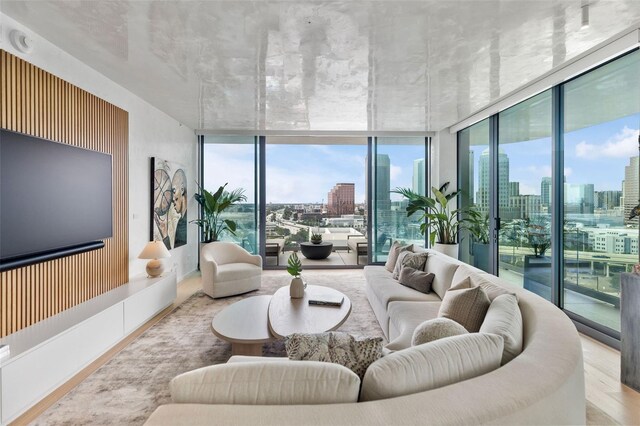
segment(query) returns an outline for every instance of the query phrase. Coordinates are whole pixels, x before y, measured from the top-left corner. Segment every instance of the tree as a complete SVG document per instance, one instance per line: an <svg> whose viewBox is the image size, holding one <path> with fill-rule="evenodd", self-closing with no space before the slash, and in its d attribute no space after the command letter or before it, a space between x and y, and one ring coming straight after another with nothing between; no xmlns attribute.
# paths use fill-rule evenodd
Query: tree
<svg viewBox="0 0 640 426"><path fill-rule="evenodd" d="M276 215L277 214L273 213L271 215L270 221L272 222L276 222Z"/></svg>
<svg viewBox="0 0 640 426"><path fill-rule="evenodd" d="M285 207L283 214L283 219L286 220L290 220L292 215L292 211L289 207Z"/></svg>

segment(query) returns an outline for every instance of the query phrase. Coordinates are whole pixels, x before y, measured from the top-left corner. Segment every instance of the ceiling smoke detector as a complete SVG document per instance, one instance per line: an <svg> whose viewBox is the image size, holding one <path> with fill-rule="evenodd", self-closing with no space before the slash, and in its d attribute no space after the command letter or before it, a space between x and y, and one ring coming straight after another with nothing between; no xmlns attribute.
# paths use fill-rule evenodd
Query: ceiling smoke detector
<svg viewBox="0 0 640 426"><path fill-rule="evenodd" d="M33 40L29 37L23 32L19 30L13 29L9 34L9 38L13 47L22 53L31 53L33 49Z"/></svg>

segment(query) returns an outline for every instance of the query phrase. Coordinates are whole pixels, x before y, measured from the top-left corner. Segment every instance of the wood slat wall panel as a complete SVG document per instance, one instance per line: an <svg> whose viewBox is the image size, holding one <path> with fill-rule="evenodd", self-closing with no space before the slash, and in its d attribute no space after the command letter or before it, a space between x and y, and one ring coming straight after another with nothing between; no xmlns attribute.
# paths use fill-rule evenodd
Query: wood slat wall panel
<svg viewBox="0 0 640 426"><path fill-rule="evenodd" d="M106 240L103 249L0 273L0 337L6 336L124 284L128 279L128 113L7 52L0 49L0 127L80 147L112 154L113 168L113 238Z"/></svg>

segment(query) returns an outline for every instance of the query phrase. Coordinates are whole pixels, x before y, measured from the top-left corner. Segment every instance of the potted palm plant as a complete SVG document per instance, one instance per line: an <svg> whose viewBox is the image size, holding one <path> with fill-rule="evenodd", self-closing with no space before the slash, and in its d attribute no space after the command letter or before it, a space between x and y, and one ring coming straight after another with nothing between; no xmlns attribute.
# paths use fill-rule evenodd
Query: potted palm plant
<svg viewBox="0 0 640 426"><path fill-rule="evenodd" d="M467 219L458 219L459 210L450 208L449 201L454 198L459 194L459 190L448 193L446 193L450 182L447 182L439 188L432 187L431 191L434 197L430 197L418 194L407 188L397 188L391 192L400 194L407 198L409 202L406 209L408 217L419 212L422 214L421 221L420 230L423 235L428 231L431 245L434 249L455 258L458 258L458 234L461 224Z"/></svg>
<svg viewBox="0 0 640 426"><path fill-rule="evenodd" d="M246 197L243 189L239 188L232 191L226 191L227 182L224 185L220 186L216 192L212 193L197 184L200 192L195 195L196 200L201 207L202 217L190 222L198 224L202 232L202 238L204 243L218 241L225 232L235 235L237 227L236 222L230 219L224 219L221 214L230 207L237 203L246 201Z"/></svg>
<svg viewBox="0 0 640 426"><path fill-rule="evenodd" d="M466 219L465 227L471 235L470 247L473 258L473 266L488 272L489 266L489 216L487 212L483 213L477 210L476 206L471 206L466 212Z"/></svg>

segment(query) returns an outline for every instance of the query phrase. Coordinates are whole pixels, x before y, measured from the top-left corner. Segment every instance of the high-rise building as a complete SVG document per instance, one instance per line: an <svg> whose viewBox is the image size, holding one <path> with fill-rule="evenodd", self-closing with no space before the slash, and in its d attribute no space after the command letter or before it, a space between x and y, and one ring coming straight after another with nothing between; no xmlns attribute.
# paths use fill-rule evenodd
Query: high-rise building
<svg viewBox="0 0 640 426"><path fill-rule="evenodd" d="M541 196L537 195L518 195L510 197L510 208L509 214L513 216L513 218L523 219L537 217L541 212Z"/></svg>
<svg viewBox="0 0 640 426"><path fill-rule="evenodd" d="M512 197L516 197L520 195L520 189L519 182L509 182L509 196Z"/></svg>
<svg viewBox="0 0 640 426"><path fill-rule="evenodd" d="M354 214L355 208L355 183L338 183L328 192L327 206L328 214L334 216L339 216L347 214Z"/></svg>
<svg viewBox="0 0 640 426"><path fill-rule="evenodd" d="M629 165L625 166L625 179L623 183L623 192L624 202L623 206L624 216L624 224L633 224L638 226L639 222L637 217L631 220L628 219L632 209L639 203L640 197L640 177L639 156L629 158Z"/></svg>
<svg viewBox="0 0 640 426"><path fill-rule="evenodd" d="M474 164L475 164L474 160L475 155L474 151L470 149L469 152L469 173L468 194L465 194L466 197L468 195L472 205L473 204L477 203L477 200L474 201L475 191L474 178L475 180L474 168L475 170Z"/></svg>
<svg viewBox="0 0 640 426"><path fill-rule="evenodd" d="M375 183L374 188L375 194L373 194L375 203L378 210L390 210L391 205L390 190L391 192L390 181L390 157L386 154L377 154L375 168L373 171ZM368 182L365 178L365 204L367 203L368 191Z"/></svg>
<svg viewBox="0 0 640 426"><path fill-rule="evenodd" d="M564 193L565 213L572 214L593 214L595 205L594 188L594 184L580 184L564 183Z"/></svg>
<svg viewBox="0 0 640 426"><path fill-rule="evenodd" d="M419 194L424 195L426 194L425 189L425 159L416 159L413 163L412 189L412 191Z"/></svg>
<svg viewBox="0 0 640 426"><path fill-rule="evenodd" d="M609 190L605 191L595 191L595 207L600 209L609 210L616 208L621 206L622 191L618 190Z"/></svg>
<svg viewBox="0 0 640 426"><path fill-rule="evenodd" d="M489 147L482 152L479 161L479 187L476 196L477 203L479 208L487 211L489 206L490 170L490 166ZM499 180L498 191L498 201L499 207L507 208L509 205L510 187L509 182L509 159L506 153L501 149L499 149L498 158L498 176Z"/></svg>
<svg viewBox="0 0 640 426"><path fill-rule="evenodd" d="M552 183L551 177L543 177L541 181L541 206L548 207L551 205L551 191Z"/></svg>

